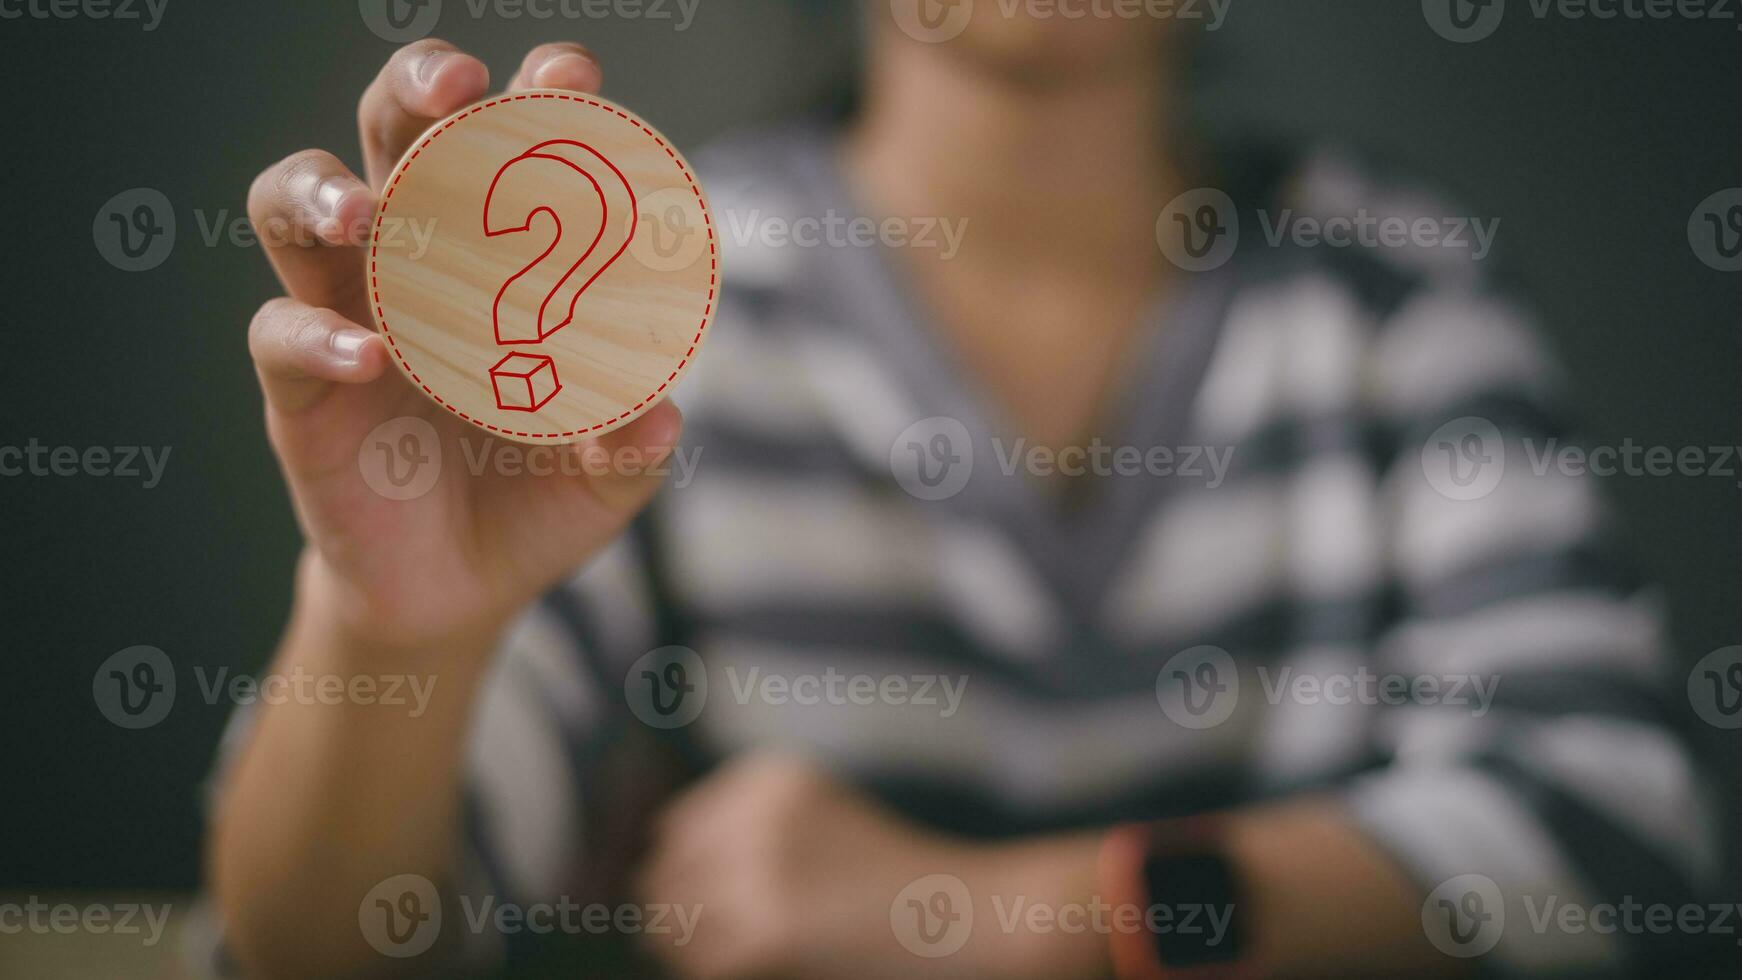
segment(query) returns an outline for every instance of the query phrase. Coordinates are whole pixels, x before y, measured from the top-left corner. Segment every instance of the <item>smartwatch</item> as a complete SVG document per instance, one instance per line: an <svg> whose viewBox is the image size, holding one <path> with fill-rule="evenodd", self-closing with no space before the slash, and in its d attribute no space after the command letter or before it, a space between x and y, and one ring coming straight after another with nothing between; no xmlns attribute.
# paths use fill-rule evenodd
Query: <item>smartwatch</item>
<svg viewBox="0 0 1742 980"><path fill-rule="evenodd" d="M1115 975L1120 980L1224 980L1250 976L1245 964L1247 944L1239 871L1224 848L1220 825L1214 818L1193 818L1181 821L1120 826L1109 833L1102 847L1099 875L1104 896L1116 909L1110 937Z"/></svg>

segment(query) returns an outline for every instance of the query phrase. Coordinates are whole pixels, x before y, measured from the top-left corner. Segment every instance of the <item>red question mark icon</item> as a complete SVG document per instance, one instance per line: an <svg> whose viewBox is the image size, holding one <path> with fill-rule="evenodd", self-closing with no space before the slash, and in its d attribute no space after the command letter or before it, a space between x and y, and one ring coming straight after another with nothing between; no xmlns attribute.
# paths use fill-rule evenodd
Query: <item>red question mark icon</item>
<svg viewBox="0 0 1742 980"><path fill-rule="evenodd" d="M625 252L635 235L639 219L636 195L620 169L592 147L574 140L557 139L539 143L500 166L485 197L483 224L486 238L529 232L541 212L555 225L550 245L502 284L493 303L492 320L497 345L537 345L572 321L581 295ZM536 412L562 389L553 358L543 354L515 351L502 358L489 371L498 409ZM626 231L612 228L611 215L630 215ZM563 202L559 207L547 202L554 197Z"/></svg>

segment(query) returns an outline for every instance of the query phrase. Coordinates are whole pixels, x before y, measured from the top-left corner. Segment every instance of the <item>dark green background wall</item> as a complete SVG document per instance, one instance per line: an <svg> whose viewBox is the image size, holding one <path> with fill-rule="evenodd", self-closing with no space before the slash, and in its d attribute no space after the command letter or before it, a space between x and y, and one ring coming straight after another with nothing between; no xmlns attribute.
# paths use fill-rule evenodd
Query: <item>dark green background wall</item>
<svg viewBox="0 0 1742 980"><path fill-rule="evenodd" d="M191 885L197 872L198 787L226 711L184 691L167 721L140 732L115 728L94 707L90 682L99 662L122 647L150 643L173 657L187 686L193 666L260 666L284 616L297 537L262 431L244 335L249 317L274 284L257 248L204 244L199 223L238 218L255 171L299 147L332 147L356 167L353 104L392 46L369 33L351 0L172 0L155 32L117 21L0 20L0 71L7 81L0 312L0 444L173 447L161 486L120 479L0 476L0 522L4 523L0 693L0 887ZM1571 370L1577 398L1599 439L1681 447L1742 443L1736 372L1742 361L1742 273L1720 274L1695 260L1684 229L1695 206L1715 190L1742 185L1742 142L1735 97L1742 42L1736 23L1535 20L1519 0L1496 35L1475 45L1452 45L1430 32L1415 0L1234 0L1227 26L1209 39L1203 107L1216 123L1343 135L1451 183L1479 215L1500 217L1503 255L1534 295ZM800 105L851 57L849 5L771 0L702 0L689 31L652 21L475 20L451 0L438 34L480 53L504 80L529 44L558 37L585 40L604 58L609 95L635 108L688 148L737 125ZM1742 491L1732 478L1618 478L1607 481L1674 604L1681 644L1693 657L1742 640ZM181 226L175 251L160 268L130 275L108 265L93 246L92 219L112 194L145 185L168 196ZM1707 731L1728 773L1742 771L1742 734Z"/></svg>

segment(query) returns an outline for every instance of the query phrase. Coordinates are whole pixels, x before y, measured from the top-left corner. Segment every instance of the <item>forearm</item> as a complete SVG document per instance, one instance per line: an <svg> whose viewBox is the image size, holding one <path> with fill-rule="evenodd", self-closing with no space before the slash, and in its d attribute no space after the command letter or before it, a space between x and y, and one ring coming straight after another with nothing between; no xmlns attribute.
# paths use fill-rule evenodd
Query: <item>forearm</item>
<svg viewBox="0 0 1742 980"><path fill-rule="evenodd" d="M1269 978L1324 977L1458 976L1461 962L1437 953L1422 933L1419 890L1331 803L1311 802L1230 814L1221 822L1220 839L1240 885L1234 915L1244 933L1241 975ZM1124 897L1109 894L1099 872L1104 834L1092 833L999 846L989 855L976 894L976 945L1004 977L1111 977L1112 930L1142 928L1150 909L1119 907ZM997 918L983 926L978 916L1010 910L1019 895L1028 907L1089 910L1089 929L1066 930L1062 919L1043 928ZM1205 929L1213 922L1212 910L1164 909L1161 921L1183 924L1188 913Z"/></svg>
<svg viewBox="0 0 1742 980"><path fill-rule="evenodd" d="M389 705L379 699L291 698L259 703L250 738L222 785L210 837L211 876L235 953L254 971L347 976L389 962L368 948L357 927L357 907L369 890L385 878L414 872L438 883L448 876L454 850L464 744L474 697L495 638L488 636L456 638L441 649L402 650L342 630L309 577L305 562L290 626L269 673L343 680L403 675L423 686L427 700Z"/></svg>
<svg viewBox="0 0 1742 980"><path fill-rule="evenodd" d="M1227 848L1246 888L1246 914L1256 975L1268 977L1454 977L1464 975L1463 962L1439 953L1430 944L1421 926L1421 891L1385 853L1378 849L1334 803L1316 801L1233 816L1227 825Z"/></svg>

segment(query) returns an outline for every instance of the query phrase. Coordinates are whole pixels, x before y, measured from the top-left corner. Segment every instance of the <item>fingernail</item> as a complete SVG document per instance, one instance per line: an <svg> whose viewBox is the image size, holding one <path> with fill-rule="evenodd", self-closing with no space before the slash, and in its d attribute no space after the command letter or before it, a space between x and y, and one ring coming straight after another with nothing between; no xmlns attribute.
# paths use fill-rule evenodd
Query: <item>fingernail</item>
<svg viewBox="0 0 1742 980"><path fill-rule="evenodd" d="M353 329L337 331L331 336L330 345L342 360L355 363L361 359L361 351L374 335L368 331Z"/></svg>
<svg viewBox="0 0 1742 980"><path fill-rule="evenodd" d="M431 85L438 69L450 56L451 52L441 51L433 51L425 56L419 63L415 75L418 82L426 87Z"/></svg>
<svg viewBox="0 0 1742 980"><path fill-rule="evenodd" d="M571 79L589 73L595 64L591 59L578 53L571 52L558 55L545 62L536 70L533 80L536 85L544 85L559 79Z"/></svg>
<svg viewBox="0 0 1742 980"><path fill-rule="evenodd" d="M318 212L330 217L338 217L340 206L345 196L362 185L351 177L329 177L322 180L318 186L315 198Z"/></svg>

